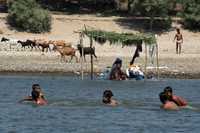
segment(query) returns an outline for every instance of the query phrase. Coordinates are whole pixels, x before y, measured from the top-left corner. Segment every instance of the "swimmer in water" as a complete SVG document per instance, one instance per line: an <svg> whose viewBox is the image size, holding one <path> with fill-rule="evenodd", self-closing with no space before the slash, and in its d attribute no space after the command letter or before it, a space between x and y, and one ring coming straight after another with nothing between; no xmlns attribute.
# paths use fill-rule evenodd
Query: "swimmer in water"
<svg viewBox="0 0 200 133"><path fill-rule="evenodd" d="M48 103L47 102L42 91L42 90L38 84L37 83L31 94L33 99L34 102L35 100L36 104L40 105L44 105Z"/></svg>
<svg viewBox="0 0 200 133"><path fill-rule="evenodd" d="M180 107L184 107L188 105L188 104L186 100L179 96L174 95L173 93L173 89L169 86L168 86L164 88L164 92L167 96L172 97L172 101L174 101L177 105L178 106Z"/></svg>
<svg viewBox="0 0 200 133"><path fill-rule="evenodd" d="M28 96L21 100L20 102L27 101L32 101L36 103L37 104L42 105L47 104L47 102L44 96L44 94L43 94L39 84L34 84L33 83L32 88L31 96Z"/></svg>
<svg viewBox="0 0 200 133"><path fill-rule="evenodd" d="M114 96L111 90L105 90L103 94L103 98L102 102L107 105L113 106L117 106L119 103L115 100L111 98Z"/></svg>
<svg viewBox="0 0 200 133"><path fill-rule="evenodd" d="M39 93L39 98L41 98L45 100L45 98L41 88L38 84L35 84L34 91L33 89L32 93L35 91Z"/></svg>
<svg viewBox="0 0 200 133"><path fill-rule="evenodd" d="M47 102L42 96L39 91L34 91L33 90L32 95L33 102L37 104L38 105L46 105L47 103Z"/></svg>
<svg viewBox="0 0 200 133"><path fill-rule="evenodd" d="M32 90L31 95L27 96L23 99L18 102L29 101L33 101L32 94L32 93L36 91L36 87L40 86L38 85L40 84L33 84L32 86Z"/></svg>
<svg viewBox="0 0 200 133"><path fill-rule="evenodd" d="M165 94L165 92L161 92L159 95L161 103L164 104L160 107L166 110L179 110L179 108L176 104L172 99L173 98Z"/></svg>

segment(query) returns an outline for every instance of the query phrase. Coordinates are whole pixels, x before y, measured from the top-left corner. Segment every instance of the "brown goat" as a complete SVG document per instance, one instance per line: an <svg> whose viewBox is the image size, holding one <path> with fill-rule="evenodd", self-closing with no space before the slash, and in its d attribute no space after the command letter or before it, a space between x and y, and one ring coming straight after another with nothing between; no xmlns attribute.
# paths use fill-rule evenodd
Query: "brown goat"
<svg viewBox="0 0 200 133"><path fill-rule="evenodd" d="M76 62L78 62L78 57L76 55L76 50L74 48L70 47L66 47L60 48L56 46L55 47L54 49L58 51L60 53L61 57L61 62L62 60L67 62L67 59L66 61L65 56L71 56L70 63L72 60L74 56L76 58Z"/></svg>
<svg viewBox="0 0 200 133"><path fill-rule="evenodd" d="M68 43L63 40L58 40L54 41L49 41L49 44L53 44L54 46L65 47L71 47L72 45L72 44L68 42Z"/></svg>
<svg viewBox="0 0 200 133"><path fill-rule="evenodd" d="M48 49L50 50L49 43L49 41L45 41L44 39L37 39L39 40L35 40L35 43L37 46L42 48L42 52L44 52L45 48L47 53Z"/></svg>

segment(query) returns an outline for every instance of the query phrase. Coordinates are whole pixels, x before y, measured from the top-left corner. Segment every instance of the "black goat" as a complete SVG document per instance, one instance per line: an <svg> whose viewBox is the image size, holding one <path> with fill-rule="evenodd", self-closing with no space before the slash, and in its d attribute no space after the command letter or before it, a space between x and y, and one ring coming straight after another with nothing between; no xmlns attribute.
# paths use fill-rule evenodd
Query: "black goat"
<svg viewBox="0 0 200 133"><path fill-rule="evenodd" d="M83 48L83 53L84 59L86 62L85 55L89 54L87 55L92 54L97 60L97 57L95 53L95 47L91 48L92 47L84 47L79 44L78 43L77 47L79 51L80 55L81 58L82 56L82 46Z"/></svg>
<svg viewBox="0 0 200 133"><path fill-rule="evenodd" d="M25 47L29 47L28 48L32 47L30 42L28 41L19 41L21 40L17 41L17 43L20 43L22 47L22 49L23 47L25 51Z"/></svg>
<svg viewBox="0 0 200 133"><path fill-rule="evenodd" d="M31 48L32 51L34 47L36 49L40 47L36 44L36 41L27 39L26 41L27 45L29 45Z"/></svg>
<svg viewBox="0 0 200 133"><path fill-rule="evenodd" d="M10 39L3 37L2 36L1 42L5 42L10 40Z"/></svg>

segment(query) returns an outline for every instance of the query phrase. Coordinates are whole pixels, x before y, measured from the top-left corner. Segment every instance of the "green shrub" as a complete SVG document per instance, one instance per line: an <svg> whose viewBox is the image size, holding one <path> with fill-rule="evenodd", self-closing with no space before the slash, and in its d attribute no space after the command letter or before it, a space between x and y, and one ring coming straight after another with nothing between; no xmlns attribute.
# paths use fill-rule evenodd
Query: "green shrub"
<svg viewBox="0 0 200 133"><path fill-rule="evenodd" d="M182 14L183 19L183 23L184 27L189 29L192 30L196 31L200 31L200 12L199 14L200 10L200 1L198 0L184 0L183 2L184 8L184 10Z"/></svg>
<svg viewBox="0 0 200 133"><path fill-rule="evenodd" d="M51 28L51 17L48 11L41 8L40 7L36 2L35 0L14 0L16 1L12 1L9 5L8 14L9 12L8 19L8 23L12 26L17 28L20 30L37 33L45 32L49 32Z"/></svg>
<svg viewBox="0 0 200 133"><path fill-rule="evenodd" d="M166 19L162 18L164 19L155 19L153 22L152 26L152 30L167 30L171 28L172 21L170 17ZM145 29L150 29L150 20L146 20L145 19L144 24Z"/></svg>
<svg viewBox="0 0 200 133"><path fill-rule="evenodd" d="M171 18L166 18L168 19L159 20L155 20L153 24L153 26L155 29L159 29L168 30L170 28L171 28L172 21Z"/></svg>
<svg viewBox="0 0 200 133"><path fill-rule="evenodd" d="M185 15L184 20L184 24L185 28L187 28L191 30L200 31L200 14L199 16L191 15Z"/></svg>

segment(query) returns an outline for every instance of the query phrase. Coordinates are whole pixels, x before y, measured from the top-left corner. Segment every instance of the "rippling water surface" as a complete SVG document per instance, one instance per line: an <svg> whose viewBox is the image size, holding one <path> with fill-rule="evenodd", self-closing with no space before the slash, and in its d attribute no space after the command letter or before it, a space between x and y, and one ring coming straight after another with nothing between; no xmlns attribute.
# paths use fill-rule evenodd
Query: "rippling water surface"
<svg viewBox="0 0 200 133"><path fill-rule="evenodd" d="M200 106L199 102L200 96L200 80L178 80L166 79L158 81L119 81L109 81L97 80L91 81L86 79L82 81L78 77L62 76L30 76L17 75L9 76L1 75L0 80L0 133L174 133L178 132L193 133L200 133ZM193 109L183 109L179 111L167 111L160 109L160 103L158 97L158 95L167 84L173 87L176 94L183 97L189 101ZM25 96L30 94L32 83L39 83L43 89L50 105L44 106L37 106L30 103L18 103L19 100ZM120 101L120 105L117 107L109 107L101 104L102 92L107 88L112 89L115 98Z"/></svg>

